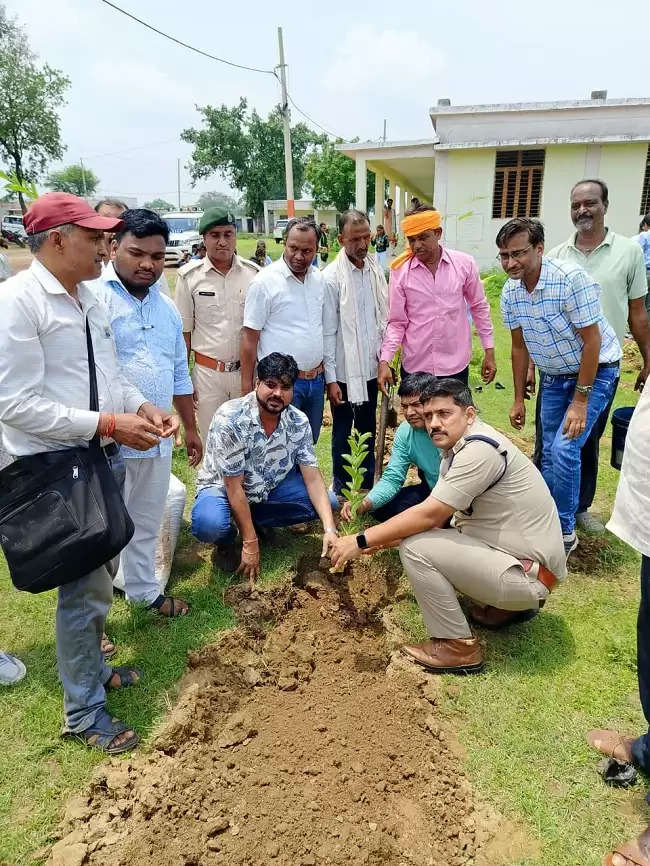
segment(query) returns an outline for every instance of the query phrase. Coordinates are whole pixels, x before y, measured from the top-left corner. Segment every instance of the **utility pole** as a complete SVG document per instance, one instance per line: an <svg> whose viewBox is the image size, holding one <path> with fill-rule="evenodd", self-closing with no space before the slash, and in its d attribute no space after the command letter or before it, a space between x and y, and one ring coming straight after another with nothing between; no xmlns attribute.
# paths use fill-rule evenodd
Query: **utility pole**
<svg viewBox="0 0 650 866"><path fill-rule="evenodd" d="M286 81L286 67L284 53L282 27L278 27L279 63L281 89L282 93L281 106L283 117L284 145L287 211L289 219L295 217L294 192L291 143L290 118Z"/></svg>
<svg viewBox="0 0 650 866"><path fill-rule="evenodd" d="M87 188L85 171L83 162L83 158L80 158L80 164L82 176L82 181L83 187L84 197L87 197Z"/></svg>
<svg viewBox="0 0 650 866"><path fill-rule="evenodd" d="M387 121L388 120L384 119L383 124L383 144L387 143L386 142L387 134Z"/></svg>
<svg viewBox="0 0 650 866"><path fill-rule="evenodd" d="M180 158L177 158L177 186L178 202L178 206L179 212L181 209L181 175L180 162Z"/></svg>

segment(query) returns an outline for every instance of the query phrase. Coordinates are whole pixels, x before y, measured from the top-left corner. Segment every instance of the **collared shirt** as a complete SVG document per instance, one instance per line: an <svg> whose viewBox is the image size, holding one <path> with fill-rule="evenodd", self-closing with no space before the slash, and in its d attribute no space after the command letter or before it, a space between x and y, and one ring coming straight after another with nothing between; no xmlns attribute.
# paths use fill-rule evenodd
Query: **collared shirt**
<svg viewBox="0 0 650 866"><path fill-rule="evenodd" d="M282 257L259 273L251 283L246 300L244 316L244 326L261 332L258 345L258 360L273 352L291 354L301 371L308 371L317 367L323 360L323 319L324 285L322 274L318 269L310 266L303 282L296 278Z"/></svg>
<svg viewBox="0 0 650 866"><path fill-rule="evenodd" d="M268 437L261 424L256 394L252 392L243 397L234 399L222 404L216 412L209 428L203 460L197 479L197 489L215 488L225 495L224 477L244 475L243 486L248 502L260 502L268 498L271 491L297 466L317 466L310 424L306 415L290 404L282 413L276 430Z"/></svg>
<svg viewBox="0 0 650 866"><path fill-rule="evenodd" d="M643 390L628 427L621 471L612 515L607 525L609 530L643 555L650 557L650 452L647 446L650 435L650 388Z"/></svg>
<svg viewBox="0 0 650 866"><path fill-rule="evenodd" d="M78 284L79 305L55 277L38 260L34 260L29 268L6 281L2 288L2 314L0 321L0 409L4 448L15 457L87 444L95 433L99 418L98 413L89 410L89 371L85 327L88 320L93 345L100 411L112 413L136 412L146 399L121 373L106 307L85 283Z"/></svg>
<svg viewBox="0 0 650 866"><path fill-rule="evenodd" d="M380 356L381 361L390 362L401 344L403 350L402 363L407 372L419 371L433 373L437 376L446 376L460 372L468 366L472 350L471 324L468 318L468 306L484 350L494 347L493 328L490 316L490 310L474 259L467 254L442 247L442 252L435 277L427 266L414 256L390 274L390 314Z"/></svg>
<svg viewBox="0 0 650 866"><path fill-rule="evenodd" d="M531 358L541 371L550 375L574 374L578 372L581 362L584 343L577 330L597 323L601 334L600 363L614 362L621 358L621 349L614 330L604 317L599 300L599 286L582 268L567 261L554 260L543 257L539 282L532 292L528 292L522 280L508 279L503 287L501 299L501 312L505 326L510 330L522 329L524 340Z"/></svg>
<svg viewBox="0 0 650 866"><path fill-rule="evenodd" d="M430 495L455 510L454 525L465 535L479 539L493 548L509 554L518 559L531 559L545 566L560 580L566 577L566 561L557 509L546 484L537 468L508 438L477 418L467 431L467 435L483 435L496 442L499 448L482 441L466 442L463 436L449 452L443 452L439 480Z"/></svg>
<svg viewBox="0 0 650 866"><path fill-rule="evenodd" d="M414 429L407 421L403 421L397 429L394 438L390 459L378 483L374 485L367 495L372 505L372 509L376 510L392 500L397 494L406 480L407 472L411 465L417 466L424 474L425 479L430 488L434 487L438 479L440 460L439 452L427 433L425 429Z"/></svg>
<svg viewBox="0 0 650 866"><path fill-rule="evenodd" d="M172 301L160 292L157 284L153 285L141 301L127 292L111 262L96 282L89 284L103 300L107 306L121 368L124 375L152 404L170 410L174 396L192 394L193 386L189 376L186 348L179 314ZM122 446L121 453L124 458L146 458L168 455L173 449L173 438L163 438L152 448L144 452Z"/></svg>
<svg viewBox="0 0 650 866"><path fill-rule="evenodd" d="M234 254L229 271L224 275L215 268L207 255L203 260L190 261L179 270L175 291L175 302L181 316L183 333L191 333L191 348L212 358L226 362L238 361L240 357L241 333L246 295L251 282L260 269L257 265Z"/></svg>
<svg viewBox="0 0 650 866"><path fill-rule="evenodd" d="M575 235L549 252L547 257L573 262L581 266L601 288L600 301L603 313L615 332L622 347L628 329L629 301L647 295L646 269L642 251L637 243L630 239L607 229L605 237L599 246L586 255L575 246Z"/></svg>
<svg viewBox="0 0 650 866"><path fill-rule="evenodd" d="M336 259L322 271L324 283L323 333L324 345L324 362L325 380L327 384L337 381L346 383L345 358L345 350L340 319L340 287L337 277L337 264ZM361 360L366 373L366 379L369 380L377 377L379 342L381 338L377 328L375 302L372 287L370 266L366 258L362 269L357 268L351 261L350 265L356 298L357 320L362 356Z"/></svg>
<svg viewBox="0 0 650 866"><path fill-rule="evenodd" d="M638 242L641 247L644 257L646 272L650 273L650 231L645 231L636 236L634 239Z"/></svg>

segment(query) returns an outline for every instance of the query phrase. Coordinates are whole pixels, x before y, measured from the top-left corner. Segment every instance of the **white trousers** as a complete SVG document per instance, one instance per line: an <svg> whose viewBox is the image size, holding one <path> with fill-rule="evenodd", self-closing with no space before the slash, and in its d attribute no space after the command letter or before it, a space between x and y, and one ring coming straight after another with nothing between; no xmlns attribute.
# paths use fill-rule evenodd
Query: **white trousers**
<svg viewBox="0 0 650 866"><path fill-rule="evenodd" d="M150 604L160 595L160 585L155 574L155 551L168 491L171 471L171 451L168 456L125 459L126 471L124 502L135 526L134 536L121 554L121 566L124 578L126 597L128 601Z"/></svg>

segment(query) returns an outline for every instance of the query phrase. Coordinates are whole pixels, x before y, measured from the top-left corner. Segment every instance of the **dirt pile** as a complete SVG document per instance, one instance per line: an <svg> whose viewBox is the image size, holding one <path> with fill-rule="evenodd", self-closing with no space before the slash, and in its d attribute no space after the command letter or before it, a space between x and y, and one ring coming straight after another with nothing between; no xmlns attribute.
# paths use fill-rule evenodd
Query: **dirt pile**
<svg viewBox="0 0 650 866"><path fill-rule="evenodd" d="M492 866L504 860L490 853L490 840L499 826L494 816L479 808L436 707L440 683L391 652L390 639L381 623L381 611L395 591L390 572L363 564L350 579L320 570L315 562L305 562L292 585L250 595L246 586L231 587L229 600L238 611L240 627L194 655L177 704L149 753L110 762L98 769L87 795L69 804L61 841L54 846L48 862L54 866L167 866L239 866L349 864L353 866ZM271 620L279 623L266 632Z"/></svg>

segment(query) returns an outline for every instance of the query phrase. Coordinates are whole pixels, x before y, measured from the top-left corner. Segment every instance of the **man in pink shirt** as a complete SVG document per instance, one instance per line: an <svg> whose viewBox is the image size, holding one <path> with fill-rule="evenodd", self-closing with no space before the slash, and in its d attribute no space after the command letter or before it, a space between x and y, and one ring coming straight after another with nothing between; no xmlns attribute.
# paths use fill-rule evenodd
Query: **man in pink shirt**
<svg viewBox="0 0 650 866"><path fill-rule="evenodd" d="M485 384L492 381L496 374L493 331L489 307L474 259L467 254L444 247L439 243L442 233L440 212L428 206L422 205L406 213L400 226L411 247L391 263L389 319L381 350L378 377L378 385L384 392L393 379L389 364L398 348L402 345L402 367L406 373L427 372L440 377L461 379L467 385L469 363L472 351L472 336L468 308L485 352L481 372Z"/></svg>

